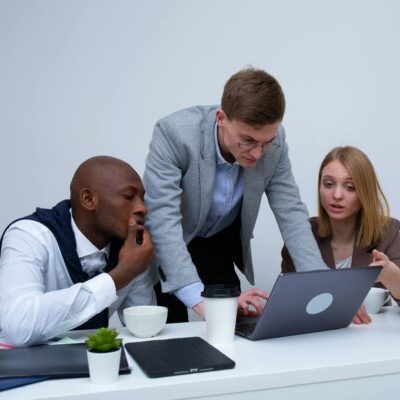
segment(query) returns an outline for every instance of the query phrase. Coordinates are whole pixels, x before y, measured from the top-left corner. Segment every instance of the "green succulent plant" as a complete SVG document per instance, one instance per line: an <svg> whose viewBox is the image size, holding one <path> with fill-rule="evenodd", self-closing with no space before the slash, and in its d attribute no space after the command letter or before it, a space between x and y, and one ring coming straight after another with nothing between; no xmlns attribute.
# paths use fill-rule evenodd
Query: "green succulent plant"
<svg viewBox="0 0 400 400"><path fill-rule="evenodd" d="M121 347L122 341L121 339L117 339L118 332L114 329L108 328L103 328L98 329L94 334L88 336L88 338L85 343L87 347L90 351L97 352L109 352L117 349Z"/></svg>

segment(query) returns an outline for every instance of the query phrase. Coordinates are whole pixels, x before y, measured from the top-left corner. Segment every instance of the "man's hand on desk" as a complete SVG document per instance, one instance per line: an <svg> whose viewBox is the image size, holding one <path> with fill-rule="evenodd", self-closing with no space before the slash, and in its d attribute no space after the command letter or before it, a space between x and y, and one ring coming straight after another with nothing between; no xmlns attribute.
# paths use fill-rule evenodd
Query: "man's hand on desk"
<svg viewBox="0 0 400 400"><path fill-rule="evenodd" d="M361 306L353 318L352 322L355 324L368 324L372 321L366 310L364 305L361 305Z"/></svg>
<svg viewBox="0 0 400 400"><path fill-rule="evenodd" d="M193 307L193 310L204 319L205 319L204 308L204 300Z"/></svg>
<svg viewBox="0 0 400 400"><path fill-rule="evenodd" d="M267 292L256 288L254 288L244 292L239 296L238 303L238 315L243 316L247 316L254 317L260 315L264 307L264 301L260 299L267 300L269 296ZM204 319L205 318L204 309L204 302L202 301L193 307L193 310L198 314Z"/></svg>
<svg viewBox="0 0 400 400"><path fill-rule="evenodd" d="M239 298L238 305L238 315L243 316L254 317L258 316L262 313L264 306L265 302L269 297L268 292L255 288L249 290L242 293Z"/></svg>

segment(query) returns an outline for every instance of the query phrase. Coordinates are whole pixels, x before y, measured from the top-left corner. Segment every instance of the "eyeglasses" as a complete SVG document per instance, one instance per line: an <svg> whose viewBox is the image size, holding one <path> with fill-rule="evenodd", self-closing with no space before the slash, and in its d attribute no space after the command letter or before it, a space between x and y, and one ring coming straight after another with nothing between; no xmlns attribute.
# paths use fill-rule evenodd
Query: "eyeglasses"
<svg viewBox="0 0 400 400"><path fill-rule="evenodd" d="M243 150L248 151L250 151L256 148L260 147L262 152L265 152L270 144L271 143L266 143L260 144L256 141L246 139L238 142L238 146Z"/></svg>

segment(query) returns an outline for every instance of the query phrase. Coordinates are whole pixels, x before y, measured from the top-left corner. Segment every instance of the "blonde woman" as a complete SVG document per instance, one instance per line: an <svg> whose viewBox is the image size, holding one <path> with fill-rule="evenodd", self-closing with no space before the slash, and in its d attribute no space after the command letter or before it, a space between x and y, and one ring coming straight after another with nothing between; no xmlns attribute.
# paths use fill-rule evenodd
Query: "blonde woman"
<svg viewBox="0 0 400 400"><path fill-rule="evenodd" d="M331 268L348 268L356 266L375 265L383 265L383 270L379 276L377 286L386 287L398 302L400 298L400 221L389 217L389 207L381 188L371 161L362 151L354 147L348 146L335 148L328 153L320 165L318 180L318 217L310 218L313 232L325 263ZM295 272L295 267L285 246L282 251L282 272ZM354 323L367 323L371 321L362 308L354 319Z"/></svg>

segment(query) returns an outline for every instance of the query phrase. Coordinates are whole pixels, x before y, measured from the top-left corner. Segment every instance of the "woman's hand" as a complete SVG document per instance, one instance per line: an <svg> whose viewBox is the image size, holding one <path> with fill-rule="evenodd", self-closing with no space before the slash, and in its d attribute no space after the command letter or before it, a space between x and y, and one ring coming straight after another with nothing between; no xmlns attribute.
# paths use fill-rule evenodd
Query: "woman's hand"
<svg viewBox="0 0 400 400"><path fill-rule="evenodd" d="M387 255L375 249L372 252L373 259L371 265L381 265L383 268L376 281L383 284L390 292L395 299L400 299L400 268L393 262L389 259Z"/></svg>

